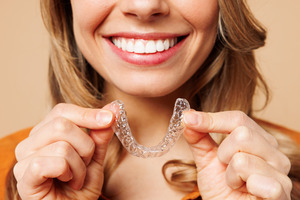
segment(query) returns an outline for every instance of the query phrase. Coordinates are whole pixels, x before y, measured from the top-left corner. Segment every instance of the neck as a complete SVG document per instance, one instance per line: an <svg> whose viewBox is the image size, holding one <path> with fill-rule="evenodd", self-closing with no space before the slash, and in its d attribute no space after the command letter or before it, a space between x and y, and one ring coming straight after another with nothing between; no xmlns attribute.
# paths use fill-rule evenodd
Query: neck
<svg viewBox="0 0 300 200"><path fill-rule="evenodd" d="M180 97L177 91L173 93L163 97L157 97L153 98L133 96L126 94L115 88L108 87L106 91L110 93L106 93L106 97L107 103L118 99L124 102L127 115L130 127L133 134L137 142L145 146L153 146L158 144L166 134L170 119L172 115L173 111L174 104L177 97Z"/></svg>

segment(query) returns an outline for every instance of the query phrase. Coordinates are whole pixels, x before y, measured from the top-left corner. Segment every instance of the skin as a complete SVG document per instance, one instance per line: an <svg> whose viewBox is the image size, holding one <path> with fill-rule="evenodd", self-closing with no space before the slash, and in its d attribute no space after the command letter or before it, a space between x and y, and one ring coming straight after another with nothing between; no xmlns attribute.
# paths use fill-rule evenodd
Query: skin
<svg viewBox="0 0 300 200"><path fill-rule="evenodd" d="M107 91L116 90L114 92L122 93L136 97L159 97L166 96L173 92L185 83L195 72L204 61L210 52L214 44L216 36L218 14L218 6L216 0L212 1L204 0L200 1L192 0L188 4L184 1L180 0L175 1L147 0L140 1L136 0L108 1L85 1L71 0L74 17L74 33L78 45L85 57L94 68L103 76L107 83ZM111 50L104 38L108 35L115 34L120 32L139 33L168 33L184 35L190 34L184 45L177 54L165 62L154 66L140 66L127 63L115 55ZM200 15L195 15L199 13L203 13Z"/></svg>
<svg viewBox="0 0 300 200"><path fill-rule="evenodd" d="M108 100L120 99L125 102L129 122L137 140L146 146L155 144L164 136L172 110L175 97L184 96L187 89L184 84L203 63L213 46L215 41L218 8L217 1L205 0L191 0L187 1L177 0L105 0L101 1L89 0L83 1L71 0L74 17L74 31L78 46L89 62L105 79L105 89ZM198 187L203 199L207 200L220 199L268 199L281 200L290 199L291 181L287 176L291 166L288 158L279 151L277 142L273 137L242 112L234 111L207 113L192 110L184 114L185 131L184 135L170 152L162 157L151 159L142 159L126 155L109 180L105 190L106 194L114 195L113 199L181 199L184 194L173 189L162 179L161 166L170 159L193 159L197 167L197 179ZM97 199L101 193L103 182L103 165L108 145L113 135L111 127L116 111L109 103L103 109L88 109L69 104L59 104L32 130L30 136L19 144L16 149L17 164L13 167L19 193L23 199ZM190 34L176 56L156 66L147 67L130 64L117 57L109 49L103 38L107 34L123 31L142 32L166 32L166 23L170 32ZM216 145L208 133L228 134L228 136L220 145ZM89 134L85 133L82 128L90 129Z"/></svg>

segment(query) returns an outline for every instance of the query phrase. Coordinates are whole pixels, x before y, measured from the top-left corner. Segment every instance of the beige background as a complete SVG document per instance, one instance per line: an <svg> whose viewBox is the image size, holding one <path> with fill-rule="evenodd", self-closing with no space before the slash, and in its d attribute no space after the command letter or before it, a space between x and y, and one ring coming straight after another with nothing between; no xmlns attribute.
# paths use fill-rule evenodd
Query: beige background
<svg viewBox="0 0 300 200"><path fill-rule="evenodd" d="M1 93L0 104L0 137L17 130L33 125L42 119L44 115L48 112L49 107L47 85L47 63L48 47L47 36L40 18L39 7L38 0L25 1L23 0L7 1L1 0L0 13L0 60L1 64L0 71L0 89ZM267 46L257 52L257 57L263 73L272 90L272 100L268 107L263 111L257 113L257 115L264 118L300 131L300 58L300 25L299 21L300 17L300 0L249 0L249 3L256 15L265 25L269 31Z"/></svg>

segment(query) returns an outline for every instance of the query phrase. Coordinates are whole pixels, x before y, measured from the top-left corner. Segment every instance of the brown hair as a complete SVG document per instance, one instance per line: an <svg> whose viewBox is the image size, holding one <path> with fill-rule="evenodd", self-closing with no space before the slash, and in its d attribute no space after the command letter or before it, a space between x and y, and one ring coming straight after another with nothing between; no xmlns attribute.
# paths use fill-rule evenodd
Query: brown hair
<svg viewBox="0 0 300 200"><path fill-rule="evenodd" d="M219 13L218 36L213 49L206 61L186 84L190 88L189 100L193 103L193 107L200 110L214 112L225 110L240 110L252 117L252 104L254 95L257 88L260 88L265 94L267 103L269 96L269 92L266 84L257 68L254 54L254 50L263 46L266 38L266 31L258 21L253 16L245 1L241 0L219 0ZM42 15L46 28L50 35L51 47L49 65L49 78L53 103L67 102L86 107L102 107L104 98L102 93L103 79L90 65L85 59L78 48L74 37L71 6L69 1L47 0L41 0L41 5ZM188 190L192 190L196 183L195 166L193 162L173 160L166 163L163 168L163 173L167 181L180 189ZM300 195L295 188L299 187L300 175L299 171L300 167L300 155L299 148L286 138L280 135L279 142L284 141L285 152L292 161L292 168L290 176L294 182L294 188L292 194L293 199L299 199ZM109 147L108 154L112 155L107 157L105 168L105 180L107 180L120 160L123 149L115 137ZM173 173L168 177L166 171L174 166L180 166L180 170Z"/></svg>

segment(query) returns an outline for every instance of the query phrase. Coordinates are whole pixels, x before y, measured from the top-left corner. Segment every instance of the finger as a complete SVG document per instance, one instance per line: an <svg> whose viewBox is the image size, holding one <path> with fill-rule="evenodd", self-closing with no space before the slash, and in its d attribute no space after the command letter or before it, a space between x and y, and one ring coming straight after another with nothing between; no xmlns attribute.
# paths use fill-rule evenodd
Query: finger
<svg viewBox="0 0 300 200"><path fill-rule="evenodd" d="M233 189L237 189L241 187L246 183L248 186L248 179L253 175L260 175L266 177L272 177L275 181L279 183L283 189L283 193L289 194L291 190L292 186L291 181L287 176L279 172L263 160L261 158L245 153L239 152L241 153L236 153L230 162L226 170L226 176L225 174L227 184ZM263 183L259 182L256 182L258 190L264 187ZM263 198L265 196L258 196ZM276 186L274 189L278 189Z"/></svg>
<svg viewBox="0 0 300 200"><path fill-rule="evenodd" d="M193 111L189 111L184 113L184 122L187 128L193 129L198 132L207 133L219 133L228 134L240 126L246 126L261 133L266 139L269 143L276 147L278 146L277 140L273 137L258 125L250 118L244 113L239 111L229 111L213 113L209 113Z"/></svg>
<svg viewBox="0 0 300 200"><path fill-rule="evenodd" d="M267 162L276 169L284 174L288 174L289 170L290 170L291 164L288 158L281 152L267 141L261 134L257 133L250 129L244 126L240 126L233 131L220 145L218 149L218 156L221 162L228 164L232 159L235 154L239 152L243 152L258 156ZM252 145L255 144L255 147Z"/></svg>
<svg viewBox="0 0 300 200"><path fill-rule="evenodd" d="M91 130L90 135L90 136L93 140L95 143L95 151L92 159L102 165L103 165L103 163L106 153L109 143L111 140L114 133L111 127L106 129L96 130Z"/></svg>
<svg viewBox="0 0 300 200"><path fill-rule="evenodd" d="M61 181L66 182L72 179L72 173L66 160L60 157L38 157L33 159L27 169L23 177L19 181L17 185L18 191L22 199L30 199L34 197L34 199L42 199L48 194L52 187L53 183L53 178L57 178Z"/></svg>
<svg viewBox="0 0 300 200"><path fill-rule="evenodd" d="M77 190L81 188L84 182L86 174L86 168L85 164L81 158L78 154L69 143L62 141L58 141L47 146L38 151L29 157L17 163L14 168L14 174L16 178L17 181L21 179L24 175L24 174L32 160L36 157L60 157L66 160L68 164L73 175L72 181L71 179L69 183L69 184L72 188Z"/></svg>
<svg viewBox="0 0 300 200"><path fill-rule="evenodd" d="M23 159L29 156L45 146L59 141L63 141L69 143L78 153L82 158L87 165L92 157L95 147L94 141L82 130L70 121L64 118L58 118L51 121L47 124L40 128L39 134L35 134L30 136L17 145L16 150L16 158L18 161Z"/></svg>
<svg viewBox="0 0 300 200"><path fill-rule="evenodd" d="M110 104L106 106L102 109L97 109L85 108L77 106L72 104L60 103L55 106L43 121L36 126L32 129L31 134L32 134L36 133L39 128L43 127L43 126L51 121L56 118L63 118L67 119L72 122L81 127L92 129L108 128L113 122L114 118L114 114L110 109L111 105Z"/></svg>
<svg viewBox="0 0 300 200"><path fill-rule="evenodd" d="M290 200L290 192L288 193L284 192L284 190L281 184L276 180L272 177L268 177L261 175L257 174L254 174L249 177L246 185L248 192L255 196L260 197L267 200Z"/></svg>
<svg viewBox="0 0 300 200"><path fill-rule="evenodd" d="M208 133L200 133L188 128L187 127L184 131L184 136L186 140L190 145L195 161L198 170L200 170L206 166L213 159L217 156L217 145Z"/></svg>
<svg viewBox="0 0 300 200"><path fill-rule="evenodd" d="M103 183L103 176L104 178L103 169L104 161L109 143L111 140L114 133L113 132L112 128L107 128L109 129L101 130L92 130L90 134L91 137L94 141L96 145L95 146L95 151L92 160L87 169L87 173L85 183L85 187L92 191L96 193L100 191L101 191Z"/></svg>

